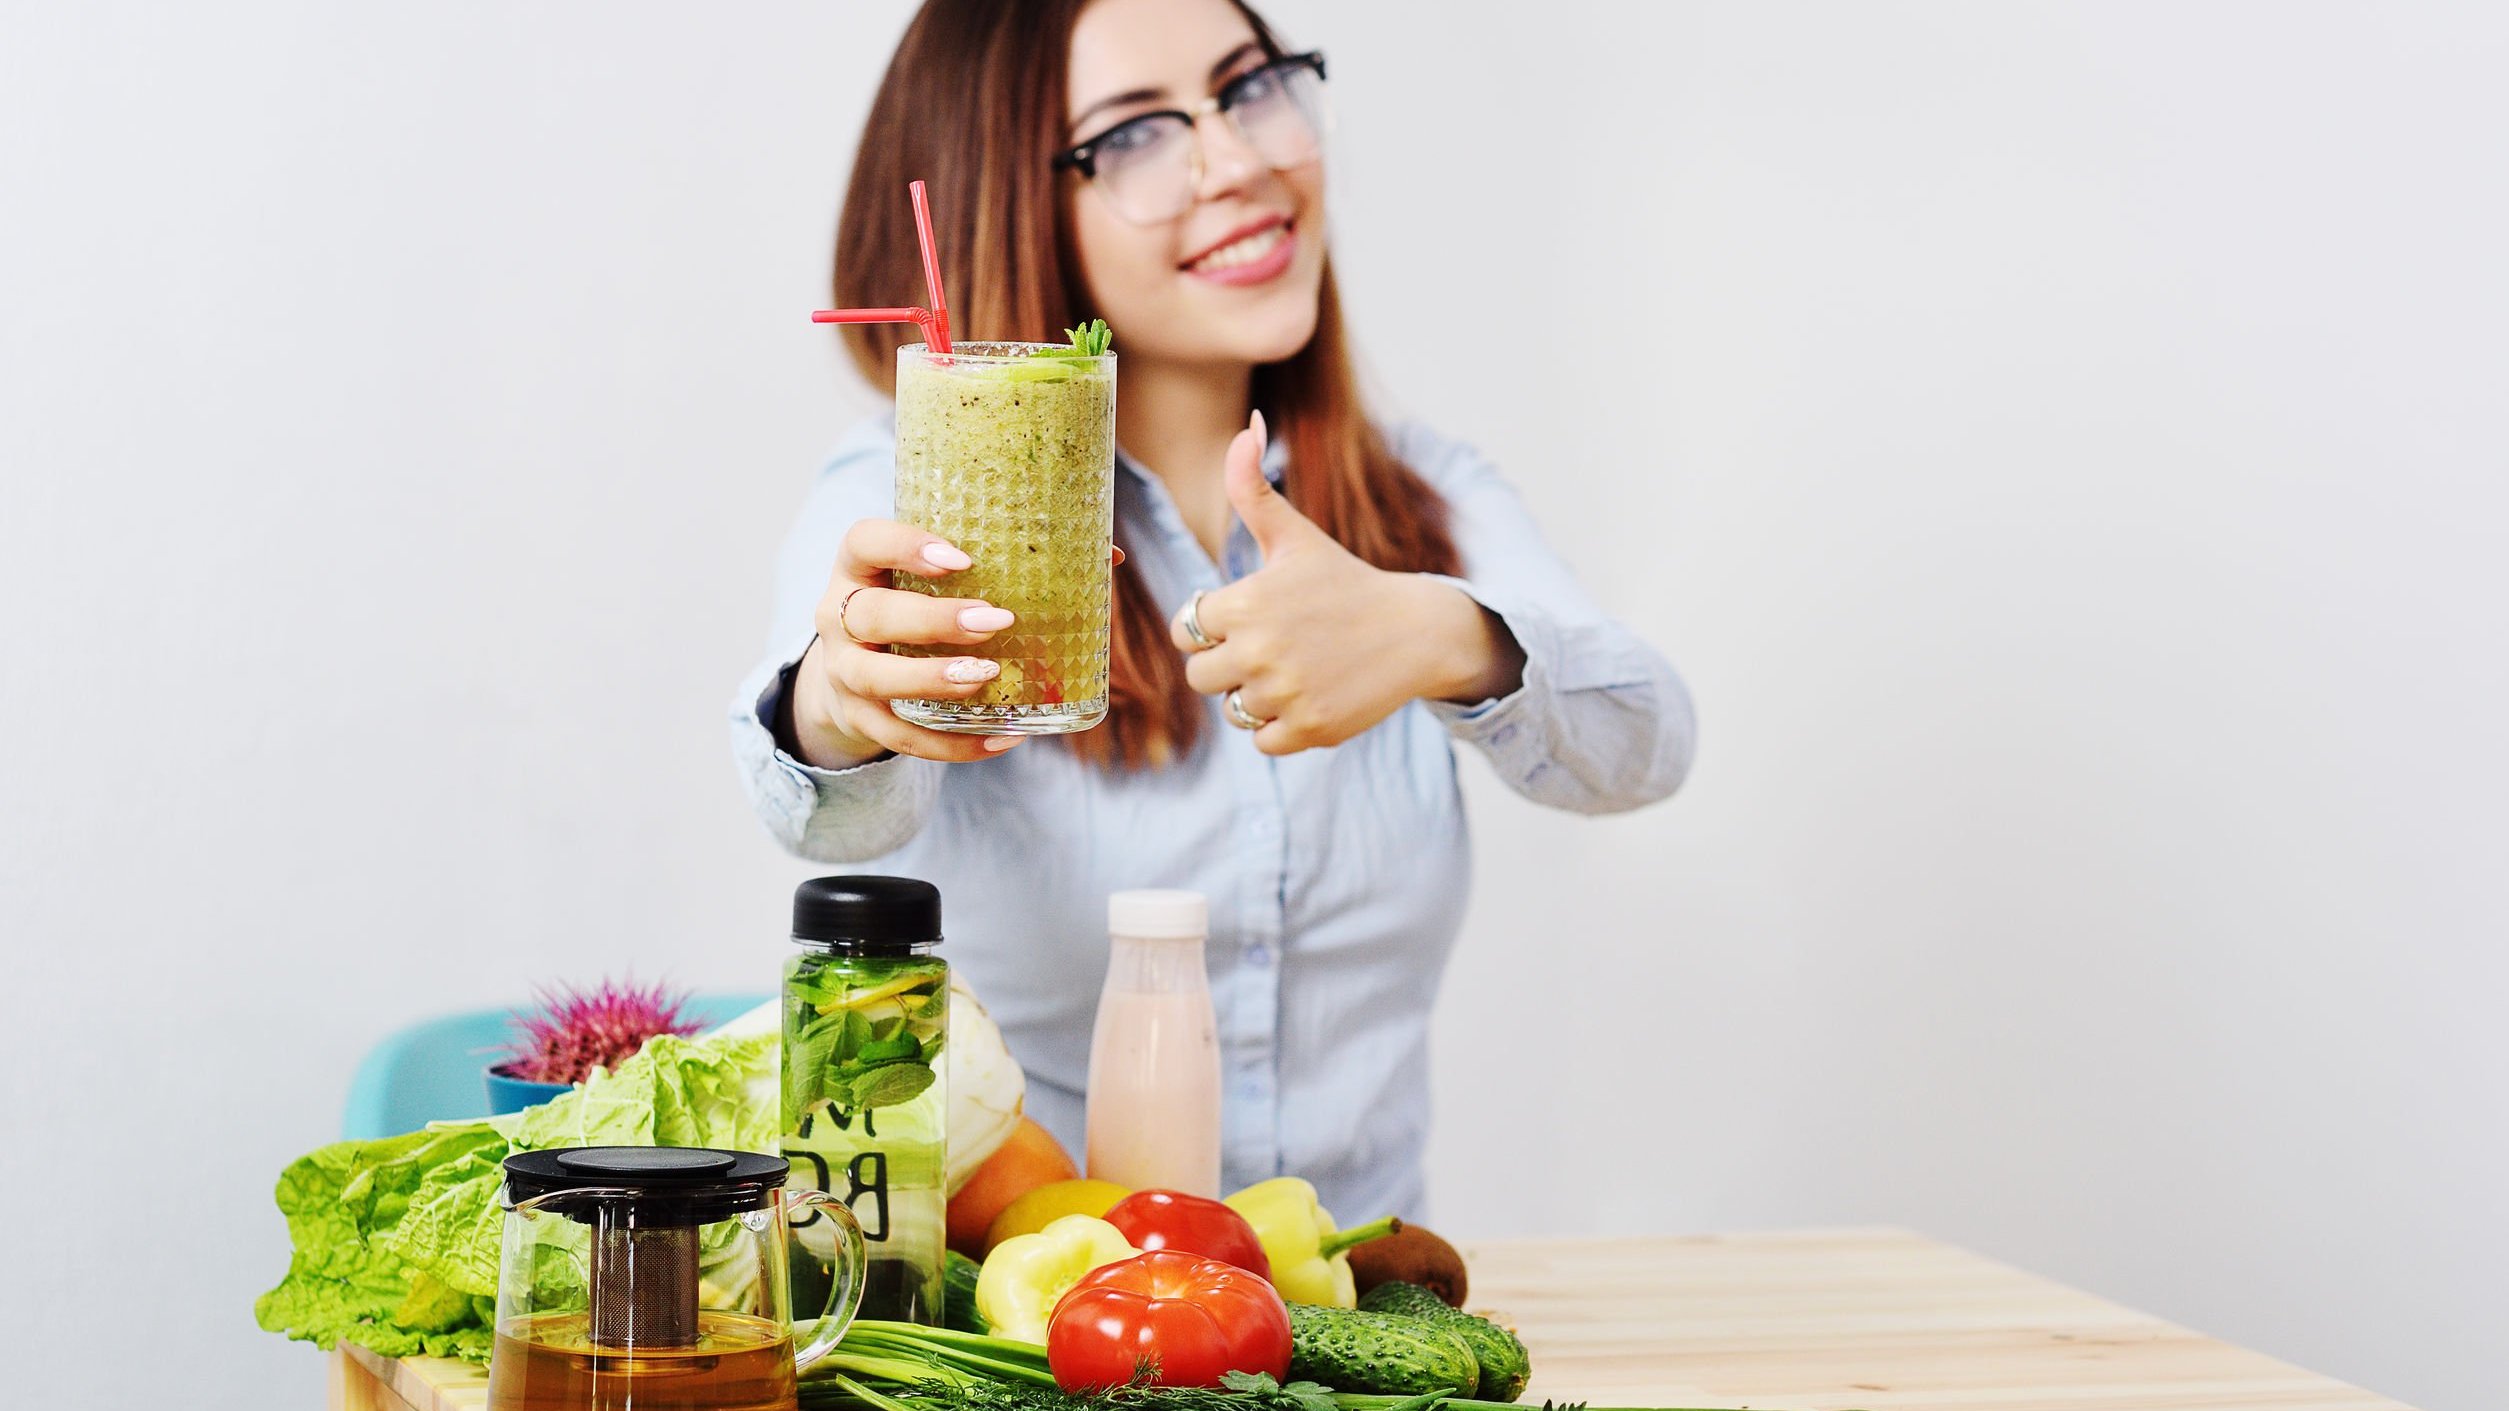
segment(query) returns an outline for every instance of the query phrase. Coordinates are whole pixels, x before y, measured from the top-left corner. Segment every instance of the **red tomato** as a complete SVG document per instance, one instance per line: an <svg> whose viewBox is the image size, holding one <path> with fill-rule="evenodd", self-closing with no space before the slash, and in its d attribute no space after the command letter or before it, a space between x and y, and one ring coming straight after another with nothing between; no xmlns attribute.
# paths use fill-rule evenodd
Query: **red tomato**
<svg viewBox="0 0 2509 1411"><path fill-rule="evenodd" d="M1106 1266L1084 1276L1059 1302L1048 1327L1048 1362L1059 1388L1074 1393L1130 1384L1147 1368L1155 1385L1217 1387L1224 1372L1243 1371L1286 1377L1293 1344L1284 1302L1267 1281L1238 1266L1174 1250L1156 1250Z"/></svg>
<svg viewBox="0 0 2509 1411"><path fill-rule="evenodd" d="M1269 1280L1271 1266L1253 1227L1237 1212L1220 1201L1167 1190L1142 1190L1116 1203L1104 1218L1121 1230L1135 1247L1143 1250L1176 1249L1236 1265Z"/></svg>

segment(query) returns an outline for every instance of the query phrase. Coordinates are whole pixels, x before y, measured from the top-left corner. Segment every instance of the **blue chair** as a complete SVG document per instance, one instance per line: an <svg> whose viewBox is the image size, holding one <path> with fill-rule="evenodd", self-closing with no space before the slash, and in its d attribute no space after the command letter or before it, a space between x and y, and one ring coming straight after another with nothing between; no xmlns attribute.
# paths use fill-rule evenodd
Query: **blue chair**
<svg viewBox="0 0 2509 1411"><path fill-rule="evenodd" d="M431 1121L484 1117L490 1111L482 1071L510 1041L511 1009L472 1011L420 1022L387 1036L361 1061L349 1092L343 1124L345 1139L370 1139L417 1130ZM708 1028L727 1022L773 997L765 994L693 995L682 1011Z"/></svg>

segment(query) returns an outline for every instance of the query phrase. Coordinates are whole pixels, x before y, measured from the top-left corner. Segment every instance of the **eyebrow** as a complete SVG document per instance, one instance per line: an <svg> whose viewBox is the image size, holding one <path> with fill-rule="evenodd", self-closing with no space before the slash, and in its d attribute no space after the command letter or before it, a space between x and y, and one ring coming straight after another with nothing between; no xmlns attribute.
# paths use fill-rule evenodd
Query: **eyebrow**
<svg viewBox="0 0 2509 1411"><path fill-rule="evenodd" d="M1143 88L1131 90L1102 99L1081 112L1071 123L1071 130L1078 131L1097 115L1108 109L1140 103L1156 102L1167 97L1167 90L1160 88ZM1250 39L1232 49L1212 65L1208 77L1208 83L1217 84L1226 73L1250 54L1266 53L1262 43Z"/></svg>

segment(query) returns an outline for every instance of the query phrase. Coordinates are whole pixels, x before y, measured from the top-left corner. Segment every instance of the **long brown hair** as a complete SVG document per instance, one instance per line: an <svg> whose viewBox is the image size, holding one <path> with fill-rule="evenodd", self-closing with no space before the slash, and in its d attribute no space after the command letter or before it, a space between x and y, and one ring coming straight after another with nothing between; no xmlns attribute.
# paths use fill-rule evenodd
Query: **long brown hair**
<svg viewBox="0 0 2509 1411"><path fill-rule="evenodd" d="M1068 203L1079 180L1051 170L1067 113L1065 73L1072 27L1088 0L927 0L899 44L872 105L846 194L835 246L834 293L839 307L910 302L921 288L918 247L904 190L911 179L927 180L955 334L970 339L1040 339L1093 316L1073 241ZM1386 570L1453 574L1459 562L1442 498L1384 443L1362 408L1328 257L1314 335L1298 354L1255 370L1253 397L1289 453L1285 491L1293 504L1352 553ZM1106 726L1066 739L1084 757L1105 767L1162 766L1192 749L1205 726L1206 707L1189 685L1162 611L1137 568L1117 569L1109 714ZM842 331L859 370L874 386L893 395L895 350L915 336L902 325L848 325ZM1269 53L1281 53L1270 27L1241 0L1233 0Z"/></svg>

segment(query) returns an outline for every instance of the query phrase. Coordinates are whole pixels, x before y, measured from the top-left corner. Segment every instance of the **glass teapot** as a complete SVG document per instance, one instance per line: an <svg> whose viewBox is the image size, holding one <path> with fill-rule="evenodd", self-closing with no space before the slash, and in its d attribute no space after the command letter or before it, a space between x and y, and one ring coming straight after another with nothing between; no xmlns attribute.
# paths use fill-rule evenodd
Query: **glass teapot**
<svg viewBox="0 0 2509 1411"><path fill-rule="evenodd" d="M522 1152L504 1160L504 1221L488 1404L491 1411L628 1411L789 1411L796 1403L796 1375L835 1347L860 1302L866 1249L860 1227L843 1201L818 1191L785 1189L789 1163L778 1156L700 1148L593 1147ZM795 1350L789 1302L788 1210L816 1206L834 1232L831 1288L825 1315L805 1347Z"/></svg>

